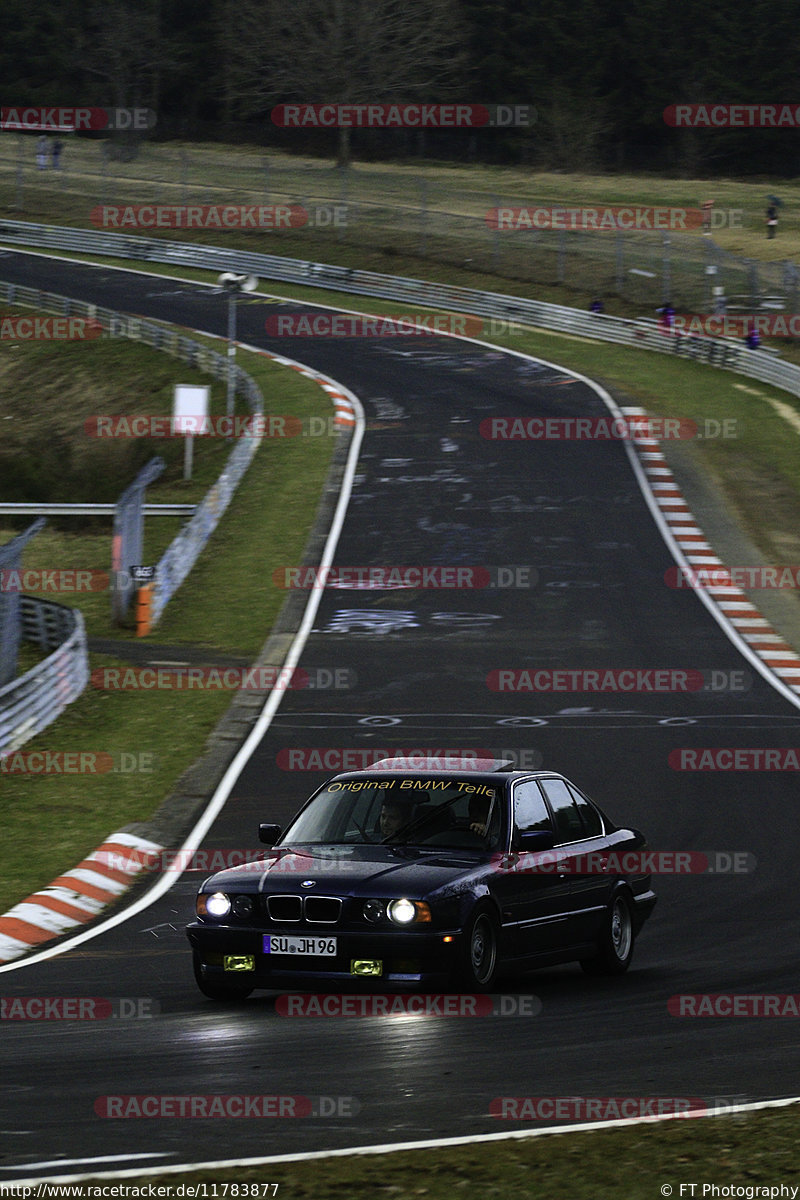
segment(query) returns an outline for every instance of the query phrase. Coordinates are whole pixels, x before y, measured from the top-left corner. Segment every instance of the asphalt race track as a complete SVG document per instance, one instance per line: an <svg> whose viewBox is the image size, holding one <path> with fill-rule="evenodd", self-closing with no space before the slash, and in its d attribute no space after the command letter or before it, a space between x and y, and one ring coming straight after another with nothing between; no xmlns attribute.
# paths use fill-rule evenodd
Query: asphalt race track
<svg viewBox="0 0 800 1200"><path fill-rule="evenodd" d="M673 563L618 441L497 441L480 436L480 421L493 416L607 416L601 397L566 371L448 338L267 339L265 317L301 306L250 302L239 307L239 340L287 354L331 375L359 395L368 419L359 468L335 562L341 566L410 565L531 568L528 586L445 589L326 589L300 665L349 671L354 687L287 691L275 719L204 842L211 849L254 848L259 820L284 822L329 772L297 769L300 749L485 749L570 775L619 821L643 828L653 849L749 853L758 867L746 873L655 878L659 903L639 942L627 977L600 983L571 966L505 981L505 996L539 998L541 1012L484 1018L409 1016L334 1019L288 1018L276 1013L275 997L260 993L238 1009L205 1001L195 987L184 926L191 917L198 875L187 874L143 913L65 954L0 975L1 996L105 997L141 1001L139 1015L95 1021L6 1021L0 1035L0 1181L44 1173L172 1164L507 1131L548 1124L496 1120L489 1107L497 1097L539 1096L698 1098L709 1106L796 1095L800 1048L792 1020L670 1016L668 998L682 993L799 993L796 964L800 917L795 894L797 778L785 772L676 771L667 755L681 747L782 747L798 745L800 712L767 683L730 643L692 591L668 589L663 576ZM225 299L191 285L9 252L0 255L0 277L219 334L225 333ZM508 693L487 686L493 670L596 668L677 668L711 673L721 689L668 694ZM152 1094L309 1096L316 1117L250 1120L101 1118L94 1109L99 1097ZM737 691L718 682L743 671L746 687Z"/></svg>

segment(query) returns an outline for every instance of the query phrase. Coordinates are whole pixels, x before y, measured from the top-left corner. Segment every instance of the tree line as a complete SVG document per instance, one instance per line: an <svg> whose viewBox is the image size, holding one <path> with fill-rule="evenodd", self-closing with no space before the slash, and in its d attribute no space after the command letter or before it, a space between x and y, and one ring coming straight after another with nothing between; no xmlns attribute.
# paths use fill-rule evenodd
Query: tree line
<svg viewBox="0 0 800 1200"><path fill-rule="evenodd" d="M798 175L799 133L792 128L673 128L663 116L670 105L706 103L789 104L800 113L797 89L798 25L795 0L753 0L746 6L699 5L688 0L630 0L623 6L601 0L320 0L55 0L3 0L4 33L0 45L1 105L82 105L148 107L158 115L152 138L239 141L304 153L375 158L420 157L528 165L537 170L594 171L646 171L686 175ZM278 103L455 102L533 106L537 119L519 127L502 129L352 129L348 132L280 128L270 117Z"/></svg>

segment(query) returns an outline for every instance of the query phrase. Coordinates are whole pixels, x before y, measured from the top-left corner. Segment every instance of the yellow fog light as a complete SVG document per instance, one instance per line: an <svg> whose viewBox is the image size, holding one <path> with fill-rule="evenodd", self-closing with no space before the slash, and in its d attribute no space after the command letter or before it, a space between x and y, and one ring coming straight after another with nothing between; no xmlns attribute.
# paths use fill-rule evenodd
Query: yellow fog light
<svg viewBox="0 0 800 1200"><path fill-rule="evenodd" d="M223 970L231 972L246 972L255 970L255 957L252 955L227 955L223 957Z"/></svg>
<svg viewBox="0 0 800 1200"><path fill-rule="evenodd" d="M350 970L352 975L377 977L382 975L382 960L351 960Z"/></svg>

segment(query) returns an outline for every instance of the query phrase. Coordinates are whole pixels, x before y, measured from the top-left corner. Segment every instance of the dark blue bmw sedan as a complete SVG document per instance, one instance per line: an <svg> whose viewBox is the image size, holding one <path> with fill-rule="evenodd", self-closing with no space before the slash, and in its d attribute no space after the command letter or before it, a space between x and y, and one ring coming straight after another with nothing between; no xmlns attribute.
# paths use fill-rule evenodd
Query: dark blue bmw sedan
<svg viewBox="0 0 800 1200"><path fill-rule="evenodd" d="M197 896L196 919L187 928L198 986L206 996L219 1000L242 999L256 989L291 990L300 987L331 991L346 984L393 990L454 986L470 993L492 990L498 975L578 960L589 973L620 974L629 968L635 939L656 902L647 871L646 841L638 830L616 826L576 785L555 772L510 770L498 760L465 759L434 770L422 759L387 759L363 770L339 774L317 789L283 834L278 826L262 824L259 838L272 848L259 861L219 872L204 881Z"/></svg>

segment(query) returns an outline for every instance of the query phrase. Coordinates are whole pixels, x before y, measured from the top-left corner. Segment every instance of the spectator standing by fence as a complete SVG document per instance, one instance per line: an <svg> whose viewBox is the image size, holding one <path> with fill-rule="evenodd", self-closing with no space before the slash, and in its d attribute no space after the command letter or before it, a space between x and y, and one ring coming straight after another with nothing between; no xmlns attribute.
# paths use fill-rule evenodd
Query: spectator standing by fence
<svg viewBox="0 0 800 1200"><path fill-rule="evenodd" d="M671 302L667 301L661 308L657 309L657 315L659 319L659 324L663 333L670 334L673 330L675 319L675 310Z"/></svg>

